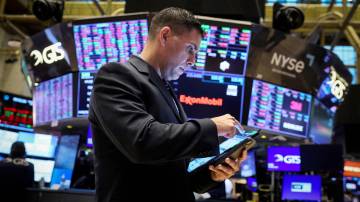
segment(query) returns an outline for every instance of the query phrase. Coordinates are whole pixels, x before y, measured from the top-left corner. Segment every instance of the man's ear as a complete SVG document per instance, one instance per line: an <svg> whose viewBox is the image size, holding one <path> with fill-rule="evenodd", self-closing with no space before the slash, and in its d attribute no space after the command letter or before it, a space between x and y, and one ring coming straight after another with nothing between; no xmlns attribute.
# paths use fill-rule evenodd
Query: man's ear
<svg viewBox="0 0 360 202"><path fill-rule="evenodd" d="M162 47L163 45L163 48L166 44L168 39L171 34L171 28L168 26L164 26L164 27L160 29L159 34L159 40Z"/></svg>

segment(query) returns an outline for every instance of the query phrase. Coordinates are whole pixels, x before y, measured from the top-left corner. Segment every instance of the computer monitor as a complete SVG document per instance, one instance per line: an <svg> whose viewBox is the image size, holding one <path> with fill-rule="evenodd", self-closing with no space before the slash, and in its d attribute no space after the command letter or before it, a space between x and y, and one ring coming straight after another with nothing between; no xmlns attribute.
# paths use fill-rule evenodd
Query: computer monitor
<svg viewBox="0 0 360 202"><path fill-rule="evenodd" d="M344 163L344 176L352 177L356 177L360 178L360 161L355 161L345 160Z"/></svg>
<svg viewBox="0 0 360 202"><path fill-rule="evenodd" d="M175 91L189 119L190 118L206 118L218 116L226 114L230 114L239 120L241 120L243 97L244 81L244 77L234 76L223 76L214 74L210 75L198 72L188 71L176 81L172 82Z"/></svg>
<svg viewBox="0 0 360 202"><path fill-rule="evenodd" d="M262 81L257 80L253 80L247 124L249 126L267 130L275 133L304 138L307 137L310 121L312 97L311 95Z"/></svg>
<svg viewBox="0 0 360 202"><path fill-rule="evenodd" d="M201 41L199 51L196 58L195 68L201 71L205 74L212 76L212 73L220 77L220 75L225 77L231 75L236 76L245 75L246 67L248 62L248 58L252 33L250 24L245 22L240 22L236 23L232 21L223 20L203 17L199 17L199 19L202 24L202 28L206 33L205 37Z"/></svg>
<svg viewBox="0 0 360 202"><path fill-rule="evenodd" d="M54 156L58 140L58 137L52 135L35 133L25 132L17 132L4 130L0 129L0 153L6 154L10 154L11 145L16 141L24 142L26 150L27 156L34 157L50 158L54 158Z"/></svg>
<svg viewBox="0 0 360 202"><path fill-rule="evenodd" d="M18 137L18 133L17 132L0 129L0 153L5 154L9 154L11 149L12 144L16 141L17 141Z"/></svg>
<svg viewBox="0 0 360 202"><path fill-rule="evenodd" d="M34 93L34 103L35 125L37 126L50 123L50 122L64 119L73 117L73 77L72 73L70 73L41 83L35 88Z"/></svg>
<svg viewBox="0 0 360 202"><path fill-rule="evenodd" d="M267 170L270 171L280 171L297 172L301 170L301 163L300 148L298 147L275 146L274 146L269 146L267 152Z"/></svg>
<svg viewBox="0 0 360 202"><path fill-rule="evenodd" d="M355 193L356 195L360 195L360 178L356 177L344 177L344 187L345 191L352 192L350 193Z"/></svg>
<svg viewBox="0 0 360 202"><path fill-rule="evenodd" d="M247 188L251 191L256 192L257 190L257 185L258 187L257 181L255 177L250 177L246 179L247 181Z"/></svg>
<svg viewBox="0 0 360 202"><path fill-rule="evenodd" d="M8 93L0 92L0 128L27 131L33 131L33 127L32 106L32 102L31 98L29 98Z"/></svg>
<svg viewBox="0 0 360 202"><path fill-rule="evenodd" d="M332 112L326 107L316 99L314 99L314 103L312 107L311 121L310 128L309 136L312 140L314 143L321 144L329 144L332 142L333 132L334 118L334 113Z"/></svg>
<svg viewBox="0 0 360 202"><path fill-rule="evenodd" d="M50 185L51 189L57 189L70 188L73 170L74 169L80 137L79 135L62 135L60 139L55 160L55 166Z"/></svg>
<svg viewBox="0 0 360 202"><path fill-rule="evenodd" d="M148 16L147 12L142 14L130 14L121 16L98 19L93 19L79 20L74 22L73 28L77 60L79 71L77 101L77 108L76 117L88 116L91 92L95 75L98 70L103 65L110 62L118 62L123 63L127 62L131 55L136 55L140 54L148 37Z"/></svg>
<svg viewBox="0 0 360 202"><path fill-rule="evenodd" d="M148 37L148 14L142 13L144 14L132 14L114 17L98 19L100 18L92 19L78 20L73 23L73 29L75 44L78 67L79 71L98 70L104 63L115 62L119 62L124 63L129 59L131 55L138 54L141 52Z"/></svg>
<svg viewBox="0 0 360 202"><path fill-rule="evenodd" d="M27 161L33 164L34 164L34 181L38 181L37 182L41 180L41 178L44 178L44 180L46 183L50 183L54 167L54 160L47 160L31 158L26 158L26 162Z"/></svg>
<svg viewBox="0 0 360 202"><path fill-rule="evenodd" d="M58 137L53 135L44 134L36 133L31 133L19 132L18 138L17 141L21 141L24 142L27 154L27 156L41 157L46 158L54 158L55 156L55 152L58 141Z"/></svg>
<svg viewBox="0 0 360 202"><path fill-rule="evenodd" d="M90 103L90 99L93 87L93 84L96 73L96 71L82 71L84 72L79 72L78 85L77 105L77 117L87 116L88 114Z"/></svg>
<svg viewBox="0 0 360 202"><path fill-rule="evenodd" d="M241 177L251 177L256 175L256 169L255 158L255 154L254 150L252 150L248 152L248 154L247 159L242 162L240 166L240 173Z"/></svg>
<svg viewBox="0 0 360 202"><path fill-rule="evenodd" d="M282 192L282 200L288 200L309 201L321 201L321 176L313 175L284 175L283 177Z"/></svg>

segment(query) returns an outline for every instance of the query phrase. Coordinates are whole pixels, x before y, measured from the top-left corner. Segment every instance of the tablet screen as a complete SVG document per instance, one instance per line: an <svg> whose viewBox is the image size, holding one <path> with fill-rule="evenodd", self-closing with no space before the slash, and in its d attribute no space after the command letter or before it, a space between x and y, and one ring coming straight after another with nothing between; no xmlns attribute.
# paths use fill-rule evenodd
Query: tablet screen
<svg viewBox="0 0 360 202"><path fill-rule="evenodd" d="M247 138L246 136L236 135L232 138L228 139L219 145L219 150L220 154L234 146L243 141ZM196 158L191 161L188 167L188 172L190 172L194 170L200 166L203 165L212 159L216 157L214 156L209 156L211 157L200 158Z"/></svg>

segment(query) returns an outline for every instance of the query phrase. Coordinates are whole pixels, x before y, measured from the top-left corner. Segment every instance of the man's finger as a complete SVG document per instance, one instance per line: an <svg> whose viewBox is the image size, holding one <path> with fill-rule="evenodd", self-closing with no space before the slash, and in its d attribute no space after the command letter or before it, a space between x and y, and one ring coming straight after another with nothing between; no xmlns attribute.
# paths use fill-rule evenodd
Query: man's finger
<svg viewBox="0 0 360 202"><path fill-rule="evenodd" d="M234 171L233 169L227 166L221 164L217 166L216 167L216 168L222 171L227 175L225 176L232 175L233 175Z"/></svg>
<svg viewBox="0 0 360 202"><path fill-rule="evenodd" d="M218 178L225 179L227 178L227 174L223 171L213 166L210 166L209 169L214 172L215 172Z"/></svg>
<svg viewBox="0 0 360 202"><path fill-rule="evenodd" d="M229 158L228 157L225 161L234 171L238 171L239 169L239 163L236 162L236 161Z"/></svg>
<svg viewBox="0 0 360 202"><path fill-rule="evenodd" d="M241 154L237 160L240 162L244 161L247 157L247 150L243 150L241 153Z"/></svg>

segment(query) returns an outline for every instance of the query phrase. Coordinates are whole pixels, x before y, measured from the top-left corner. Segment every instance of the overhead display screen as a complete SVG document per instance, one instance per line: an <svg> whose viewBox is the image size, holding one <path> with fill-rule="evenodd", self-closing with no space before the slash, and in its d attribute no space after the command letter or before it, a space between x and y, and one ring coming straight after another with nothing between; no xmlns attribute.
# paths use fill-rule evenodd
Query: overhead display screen
<svg viewBox="0 0 360 202"><path fill-rule="evenodd" d="M308 133L310 120L312 98L311 95L279 86L261 81L255 80L254 79L251 93L250 106L247 124L250 126L268 130L277 133L302 137L306 137Z"/></svg>
<svg viewBox="0 0 360 202"><path fill-rule="evenodd" d="M140 16L135 20L133 15L130 19L123 17L120 19L115 19L104 22L82 23L75 24L73 28L76 52L78 67L80 71L89 70L98 70L103 64L111 62L119 62L124 63L129 59L131 55L138 54L141 52L148 37L148 21L146 16Z"/></svg>
<svg viewBox="0 0 360 202"><path fill-rule="evenodd" d="M0 92L0 128L4 128L4 129L8 128L13 129L24 131L32 131L33 126L32 107L32 99L7 93Z"/></svg>
<svg viewBox="0 0 360 202"><path fill-rule="evenodd" d="M196 69L201 70L226 74L244 75L246 69L251 38L251 30L249 25L234 24L225 22L207 21L203 20L202 27L206 34L206 35L201 42L195 65Z"/></svg>
<svg viewBox="0 0 360 202"><path fill-rule="evenodd" d="M34 95L34 107L35 121L35 125L40 125L49 122L73 117L73 76L71 73L66 75L49 80L41 83L35 88Z"/></svg>

